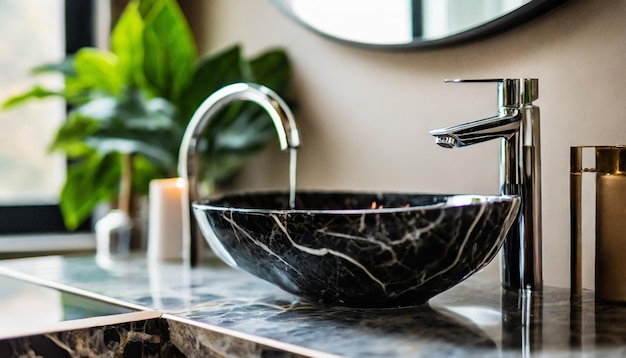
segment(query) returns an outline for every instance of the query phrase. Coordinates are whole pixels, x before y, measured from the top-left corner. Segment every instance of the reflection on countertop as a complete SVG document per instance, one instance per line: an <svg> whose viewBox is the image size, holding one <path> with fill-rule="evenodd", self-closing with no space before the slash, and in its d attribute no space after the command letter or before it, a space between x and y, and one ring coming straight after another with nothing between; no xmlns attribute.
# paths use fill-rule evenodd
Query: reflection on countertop
<svg viewBox="0 0 626 358"><path fill-rule="evenodd" d="M53 289L22 280L0 275L0 337L14 336L24 333L36 331L44 327L49 327L64 321L126 313L135 310L110 304L99 300L95 300Z"/></svg>
<svg viewBox="0 0 626 358"><path fill-rule="evenodd" d="M304 302L257 278L215 262L190 270L177 263L147 264L145 260L137 259L117 265L111 271L99 267L92 256L74 257L59 256L0 261L0 273L84 296L139 309L160 310L169 322L184 322L203 329L266 345L283 351L311 355L408 357L417 356L507 356L600 354L617 356L626 354L626 307L595 302L592 292L586 290L580 300L571 302L568 289L546 287L542 294L520 295L502 291L498 284L471 278L460 285L432 299L428 305L398 309L355 309L317 306Z"/></svg>

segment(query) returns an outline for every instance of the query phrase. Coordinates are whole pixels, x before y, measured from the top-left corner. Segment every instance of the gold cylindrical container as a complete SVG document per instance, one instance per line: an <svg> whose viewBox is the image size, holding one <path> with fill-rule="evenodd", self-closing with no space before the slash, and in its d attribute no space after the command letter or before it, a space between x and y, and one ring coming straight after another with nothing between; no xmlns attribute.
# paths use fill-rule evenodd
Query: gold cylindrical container
<svg viewBox="0 0 626 358"><path fill-rule="evenodd" d="M596 249L595 258L595 294L598 299L616 302L626 302L626 261L624 257L626 253L626 146L596 146L592 147L571 147L570 187L571 221L571 269L572 273L571 288L573 296L580 296L582 288L582 219L581 210L582 182L581 178L584 173L595 173L595 245ZM583 164L583 153L587 150L593 150L595 157L595 166L586 168Z"/></svg>
<svg viewBox="0 0 626 358"><path fill-rule="evenodd" d="M626 147L597 147L596 152L596 249L595 272L595 288L597 297L604 300L626 302L626 261L624 257L626 253L626 169Z"/></svg>

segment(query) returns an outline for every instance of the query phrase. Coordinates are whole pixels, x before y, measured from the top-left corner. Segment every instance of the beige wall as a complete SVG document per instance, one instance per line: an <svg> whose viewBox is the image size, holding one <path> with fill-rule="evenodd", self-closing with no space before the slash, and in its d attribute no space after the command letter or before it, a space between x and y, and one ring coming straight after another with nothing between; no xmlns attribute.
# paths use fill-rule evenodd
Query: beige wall
<svg viewBox="0 0 626 358"><path fill-rule="evenodd" d="M544 274L546 284L564 286L569 284L568 154L570 145L626 143L626 73L625 0L571 0L547 15L515 29L491 38L446 48L397 52L387 52L346 46L321 37L297 25L265 0L208 0L204 22L204 50L216 50L237 42L242 43L250 55L274 46L286 48L293 62L295 94L299 104L296 115L304 138L298 164L299 186L306 188L361 189L401 189L430 192L498 193L498 145L496 141L462 149L446 150L435 145L427 131L435 128L495 115L495 85L454 86L441 83L445 78L537 77L540 81L541 123L542 127ZM287 158L274 147L250 164L238 185L246 188L287 187ZM480 275L498 279L497 262Z"/></svg>

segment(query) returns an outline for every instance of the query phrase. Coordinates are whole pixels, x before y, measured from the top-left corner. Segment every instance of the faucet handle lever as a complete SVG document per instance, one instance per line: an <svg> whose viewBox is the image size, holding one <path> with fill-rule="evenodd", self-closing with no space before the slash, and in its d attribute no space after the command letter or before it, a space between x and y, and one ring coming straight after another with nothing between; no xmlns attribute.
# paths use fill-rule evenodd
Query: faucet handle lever
<svg viewBox="0 0 626 358"><path fill-rule="evenodd" d="M444 79L444 83L481 83L498 82L502 82L505 80L503 79L493 78L495 79Z"/></svg>
<svg viewBox="0 0 626 358"><path fill-rule="evenodd" d="M490 79L445 79L443 83L497 83L498 87L498 108L518 108L524 105L530 104L538 98L538 79L534 78L499 78L501 79L494 78Z"/></svg>

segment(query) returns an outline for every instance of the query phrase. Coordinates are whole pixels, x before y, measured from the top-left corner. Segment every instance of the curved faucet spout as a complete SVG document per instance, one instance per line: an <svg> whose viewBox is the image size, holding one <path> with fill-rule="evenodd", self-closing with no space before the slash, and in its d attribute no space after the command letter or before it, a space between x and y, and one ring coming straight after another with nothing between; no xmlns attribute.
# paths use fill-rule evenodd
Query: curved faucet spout
<svg viewBox="0 0 626 358"><path fill-rule="evenodd" d="M300 146L300 136L292 113L287 105L275 92L264 86L250 83L237 83L226 86L210 95L197 109L191 119L183 136L179 153L178 171L180 176L186 179L194 179L197 174L197 163L194 163L199 140L209 122L224 106L235 101L248 101L256 103L266 111L272 120L277 133L281 149L296 148Z"/></svg>
<svg viewBox="0 0 626 358"><path fill-rule="evenodd" d="M432 130L428 133L436 137L436 143L444 148L463 147L497 138L503 138L508 139L513 135L519 131L521 115L519 111L515 109L511 109L500 115L476 121L449 127Z"/></svg>
<svg viewBox="0 0 626 358"><path fill-rule="evenodd" d="M202 135L211 119L225 106L236 101L249 101L257 104L268 113L276 129L281 150L294 149L300 146L300 135L293 114L287 105L275 92L264 86L251 83L236 83L224 87L210 95L198 108L193 115L183 136L179 153L178 171L180 177L186 181L188 195L183 195L183 239L186 252L183 253L185 260L190 260L191 265L198 264L202 244L197 242L191 221L191 204L199 199L197 188L199 169L197 154L197 148Z"/></svg>

